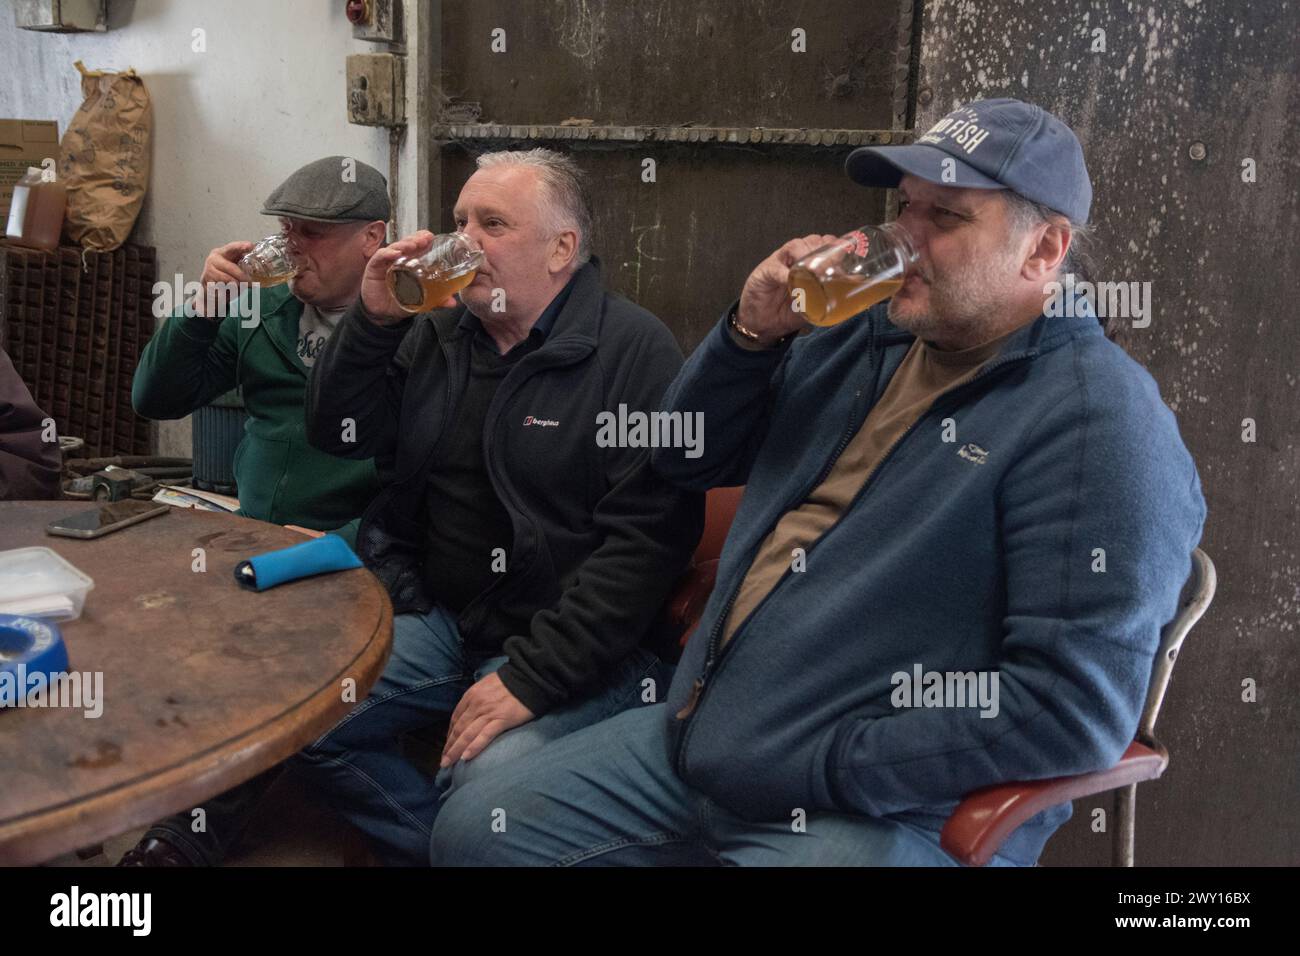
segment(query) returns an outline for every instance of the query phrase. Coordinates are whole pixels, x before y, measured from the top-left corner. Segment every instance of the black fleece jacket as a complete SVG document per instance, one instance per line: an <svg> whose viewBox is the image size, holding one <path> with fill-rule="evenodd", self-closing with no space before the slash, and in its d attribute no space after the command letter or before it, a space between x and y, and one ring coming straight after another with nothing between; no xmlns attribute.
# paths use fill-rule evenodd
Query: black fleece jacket
<svg viewBox="0 0 1300 956"><path fill-rule="evenodd" d="M512 367L489 407L482 438L492 485L511 516L514 538L504 574L462 610L457 623L471 660L504 653L510 660L498 672L507 689L537 716L593 690L604 672L649 638L675 578L686 568L703 528L703 495L675 488L651 471L648 448L598 446L598 414L626 408L653 412L684 361L671 332L649 312L604 289L595 258L576 273L570 294L543 346ZM457 326L465 306L423 314L386 328L370 322L359 301L345 316L316 362L308 389L307 434L311 445L342 458L375 458L385 486L364 514L357 538L357 553L388 589L396 613L428 610L437 600L422 581L423 521L428 476L442 438L457 426L457 401L467 384L472 333Z"/></svg>

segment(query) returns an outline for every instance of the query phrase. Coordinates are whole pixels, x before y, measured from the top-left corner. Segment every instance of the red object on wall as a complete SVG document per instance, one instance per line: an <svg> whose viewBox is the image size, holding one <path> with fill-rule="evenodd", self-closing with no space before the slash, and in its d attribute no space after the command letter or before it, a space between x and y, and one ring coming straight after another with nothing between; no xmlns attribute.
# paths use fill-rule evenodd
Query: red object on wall
<svg viewBox="0 0 1300 956"><path fill-rule="evenodd" d="M359 25L368 22L369 18L369 5L368 0L347 0L346 7L346 15L349 21L355 25Z"/></svg>

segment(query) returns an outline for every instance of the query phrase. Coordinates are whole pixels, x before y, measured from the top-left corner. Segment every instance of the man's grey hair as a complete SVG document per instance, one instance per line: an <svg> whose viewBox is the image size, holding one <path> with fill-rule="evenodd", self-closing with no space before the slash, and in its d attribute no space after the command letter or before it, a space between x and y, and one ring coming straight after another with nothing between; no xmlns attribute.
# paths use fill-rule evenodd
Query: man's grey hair
<svg viewBox="0 0 1300 956"><path fill-rule="evenodd" d="M1090 264L1088 249L1092 235L1092 226L1074 221L1044 204L1031 200L1007 188L1002 192L1006 201L1013 234L1017 236L1030 229L1045 223L1065 221L1070 225L1072 235L1070 247L1059 267L1059 274L1073 273L1080 279L1085 278Z"/></svg>
<svg viewBox="0 0 1300 956"><path fill-rule="evenodd" d="M1057 276L1074 274L1076 281L1090 281L1093 265L1091 253L1093 237L1093 228L1090 224L1077 222L1041 203L1029 199L1009 189L1004 189L1002 193L1006 201L1013 236L1019 236L1030 229L1042 224L1063 221L1068 222L1071 229L1071 243L1065 257L1058 267ZM1109 337L1113 338L1119 327L1100 317L1099 322Z"/></svg>
<svg viewBox="0 0 1300 956"><path fill-rule="evenodd" d="M551 236L570 229L577 232L577 249L574 260L575 268L587 262L590 257L590 241L593 224L592 209L586 182L586 175L571 157L545 148L535 148L527 150L505 150L481 154L476 161L477 168L482 169L505 166L527 166L537 170L541 186L541 200L543 225Z"/></svg>

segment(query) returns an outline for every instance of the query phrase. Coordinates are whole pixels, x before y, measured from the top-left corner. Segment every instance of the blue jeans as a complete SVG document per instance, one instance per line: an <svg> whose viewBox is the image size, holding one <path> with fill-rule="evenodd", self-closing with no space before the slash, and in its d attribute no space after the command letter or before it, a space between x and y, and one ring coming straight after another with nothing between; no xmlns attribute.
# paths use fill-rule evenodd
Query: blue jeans
<svg viewBox="0 0 1300 956"><path fill-rule="evenodd" d="M650 652L638 648L606 675L606 681L587 696L500 735L476 757L441 770L432 778L409 761L400 750L399 737L451 714L467 688L505 663L506 657L489 658L475 667L467 663L454 616L437 606L427 614L401 614L394 619L393 650L387 667L367 697L335 726L290 761L290 767L341 814L368 836L381 860L388 864L427 865L430 831L446 795L549 742L637 705L647 696L643 680L654 680L654 699L666 691L671 672Z"/></svg>
<svg viewBox="0 0 1300 956"><path fill-rule="evenodd" d="M564 738L494 774L460 788L444 805L433 831L430 859L434 865L651 865L956 866L959 862L939 847L939 833L889 819L818 811L808 813L802 828L793 820L756 823L741 819L683 783L669 763L666 716L663 704L636 708ZM989 866L1016 866L1012 861L995 855Z"/></svg>

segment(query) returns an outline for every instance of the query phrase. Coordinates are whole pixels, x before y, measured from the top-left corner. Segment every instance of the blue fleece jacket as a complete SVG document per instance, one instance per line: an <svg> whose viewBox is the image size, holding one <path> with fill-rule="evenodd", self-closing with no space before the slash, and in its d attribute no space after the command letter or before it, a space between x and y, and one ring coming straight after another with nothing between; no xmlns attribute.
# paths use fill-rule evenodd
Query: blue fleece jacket
<svg viewBox="0 0 1300 956"><path fill-rule="evenodd" d="M1135 734L1162 626L1173 616L1204 521L1205 507L1195 466L1151 375L1105 337L1085 300L1078 299L1075 317L1040 318L1015 332L972 381L940 398L892 448L845 514L807 552L804 571L789 570L719 652L720 627L761 542L779 518L818 485L884 391L914 338L890 323L884 303L839 326L814 330L781 350L747 351L735 344L722 322L693 354L664 399L669 411L704 412L703 455L688 459L681 449L657 449L652 461L661 474L687 489L748 485L723 550L715 588L678 668L666 702L673 762L687 784L749 820L790 820L798 808L890 817L938 831L964 794L989 784L1091 772L1115 764ZM895 706L898 673L913 674L923 672L998 672L999 708ZM1037 815L1012 834L1000 853L1018 862L1031 863L1072 810L1067 802Z"/></svg>

